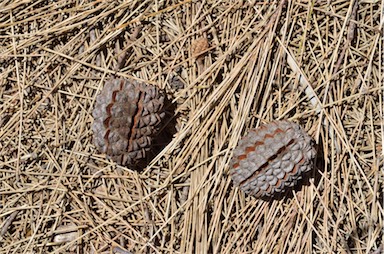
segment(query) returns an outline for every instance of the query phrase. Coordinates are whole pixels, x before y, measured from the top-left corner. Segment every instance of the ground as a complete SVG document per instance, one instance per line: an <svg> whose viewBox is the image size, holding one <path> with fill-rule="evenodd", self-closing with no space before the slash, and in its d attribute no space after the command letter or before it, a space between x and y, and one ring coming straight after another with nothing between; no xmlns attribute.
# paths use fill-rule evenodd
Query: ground
<svg viewBox="0 0 384 254"><path fill-rule="evenodd" d="M209 1L113 1L47 0L25 1L3 0L0 5L0 253L378 253L383 250L383 157L384 78L383 3L379 1L231 1L227 0ZM92 141L92 112L96 97L108 79L113 77L136 79L163 89L169 102L160 141L154 147L145 167L134 169L118 165L97 151ZM232 152L242 135L260 124L284 118L300 124L315 141L317 150L315 166L308 177L296 188L281 197L265 200L246 195L232 183L229 173ZM128 53L121 67L122 52Z"/></svg>

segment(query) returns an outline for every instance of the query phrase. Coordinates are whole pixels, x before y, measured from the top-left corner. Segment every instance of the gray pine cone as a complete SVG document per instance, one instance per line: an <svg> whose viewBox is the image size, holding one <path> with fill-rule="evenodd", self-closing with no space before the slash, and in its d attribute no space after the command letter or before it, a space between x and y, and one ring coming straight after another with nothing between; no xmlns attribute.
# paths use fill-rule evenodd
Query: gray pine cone
<svg viewBox="0 0 384 254"><path fill-rule="evenodd" d="M263 125L256 129L253 129L239 141L238 146L234 149L230 172L233 181L235 185L240 187L246 193L258 197L265 197L272 196L278 193L284 192L286 188L295 186L298 180L302 178L302 173L307 172L312 169L316 151L313 145L312 139L299 125L289 121L284 120L282 121L276 121Z"/></svg>
<svg viewBox="0 0 384 254"><path fill-rule="evenodd" d="M165 114L163 111L164 97L163 93L155 86L133 80L123 79L112 79L107 81L101 92L96 99L95 107L93 111L94 122L92 126L95 147L102 153L106 153L108 157L120 165L129 166L135 166L146 157L147 153L150 149L153 137L157 134L160 123Z"/></svg>

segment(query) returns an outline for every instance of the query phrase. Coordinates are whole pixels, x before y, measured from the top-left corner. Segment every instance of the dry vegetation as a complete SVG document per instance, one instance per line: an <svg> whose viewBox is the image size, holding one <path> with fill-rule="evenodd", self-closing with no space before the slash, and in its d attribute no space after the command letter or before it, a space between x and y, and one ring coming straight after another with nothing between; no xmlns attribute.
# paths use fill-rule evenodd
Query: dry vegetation
<svg viewBox="0 0 384 254"><path fill-rule="evenodd" d="M383 2L378 0L352 1L234 1L228 0L206 1L135 1L43 0L29 1L1 0L0 8L0 253L348 253L379 253L383 248L383 118L384 114L383 63ZM98 153L92 143L92 111L96 96L106 80L114 75L121 77L139 78L164 89L174 108L168 110L169 123L163 132L172 137L141 172L117 165ZM283 198L267 201L254 199L233 186L227 172L232 150L242 135L252 128L274 119L288 119L302 124L317 143L319 154L315 170L304 185ZM119 43L128 53L125 65L117 73L114 68L120 56L114 49ZM194 41L203 42L202 53ZM200 39L207 38L208 45Z"/></svg>

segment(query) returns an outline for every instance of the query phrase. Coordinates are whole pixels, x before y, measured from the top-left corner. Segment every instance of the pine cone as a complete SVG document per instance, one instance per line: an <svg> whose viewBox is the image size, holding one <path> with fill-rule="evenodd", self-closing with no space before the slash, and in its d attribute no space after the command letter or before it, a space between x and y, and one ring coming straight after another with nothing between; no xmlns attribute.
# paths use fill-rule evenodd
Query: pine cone
<svg viewBox="0 0 384 254"><path fill-rule="evenodd" d="M263 125L256 129L252 130L240 140L238 145L234 150L230 173L233 181L235 185L240 187L246 193L258 197L263 197L272 196L278 193L284 192L286 188L295 186L298 180L302 178L302 174L312 169L313 165L313 160L316 154L311 137L298 125L288 121L285 120L281 121L276 121Z"/></svg>
<svg viewBox="0 0 384 254"><path fill-rule="evenodd" d="M120 165L131 166L136 166L140 161L144 159L147 153L150 149L153 137L157 134L159 125L165 113L163 112L164 96L157 87L136 81L124 79L112 79L107 81L101 92L97 97L93 112L94 122L92 127L94 138L94 144L101 153L106 153L108 157Z"/></svg>

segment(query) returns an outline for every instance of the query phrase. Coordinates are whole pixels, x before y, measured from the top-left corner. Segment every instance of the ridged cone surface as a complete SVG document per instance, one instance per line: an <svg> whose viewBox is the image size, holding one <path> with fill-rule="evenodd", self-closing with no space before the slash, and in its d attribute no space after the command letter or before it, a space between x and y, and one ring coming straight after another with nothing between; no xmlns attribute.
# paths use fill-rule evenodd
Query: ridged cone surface
<svg viewBox="0 0 384 254"><path fill-rule="evenodd" d="M157 134L159 125L165 113L163 112L164 96L159 89L155 86L132 80L124 79L110 79L104 86L101 92L96 99L95 107L93 111L94 122L92 127L94 140L94 144L101 153L106 153L106 155L120 165L130 166L134 166L144 158L150 149L153 137Z"/></svg>
<svg viewBox="0 0 384 254"><path fill-rule="evenodd" d="M295 186L298 180L302 178L302 174L312 169L316 151L312 143L312 139L299 125L289 121L283 120L269 123L252 130L240 140L238 146L234 149L230 172L233 181L235 185L240 187L246 193L258 197L265 197L272 196L278 193L284 192L286 188Z"/></svg>

